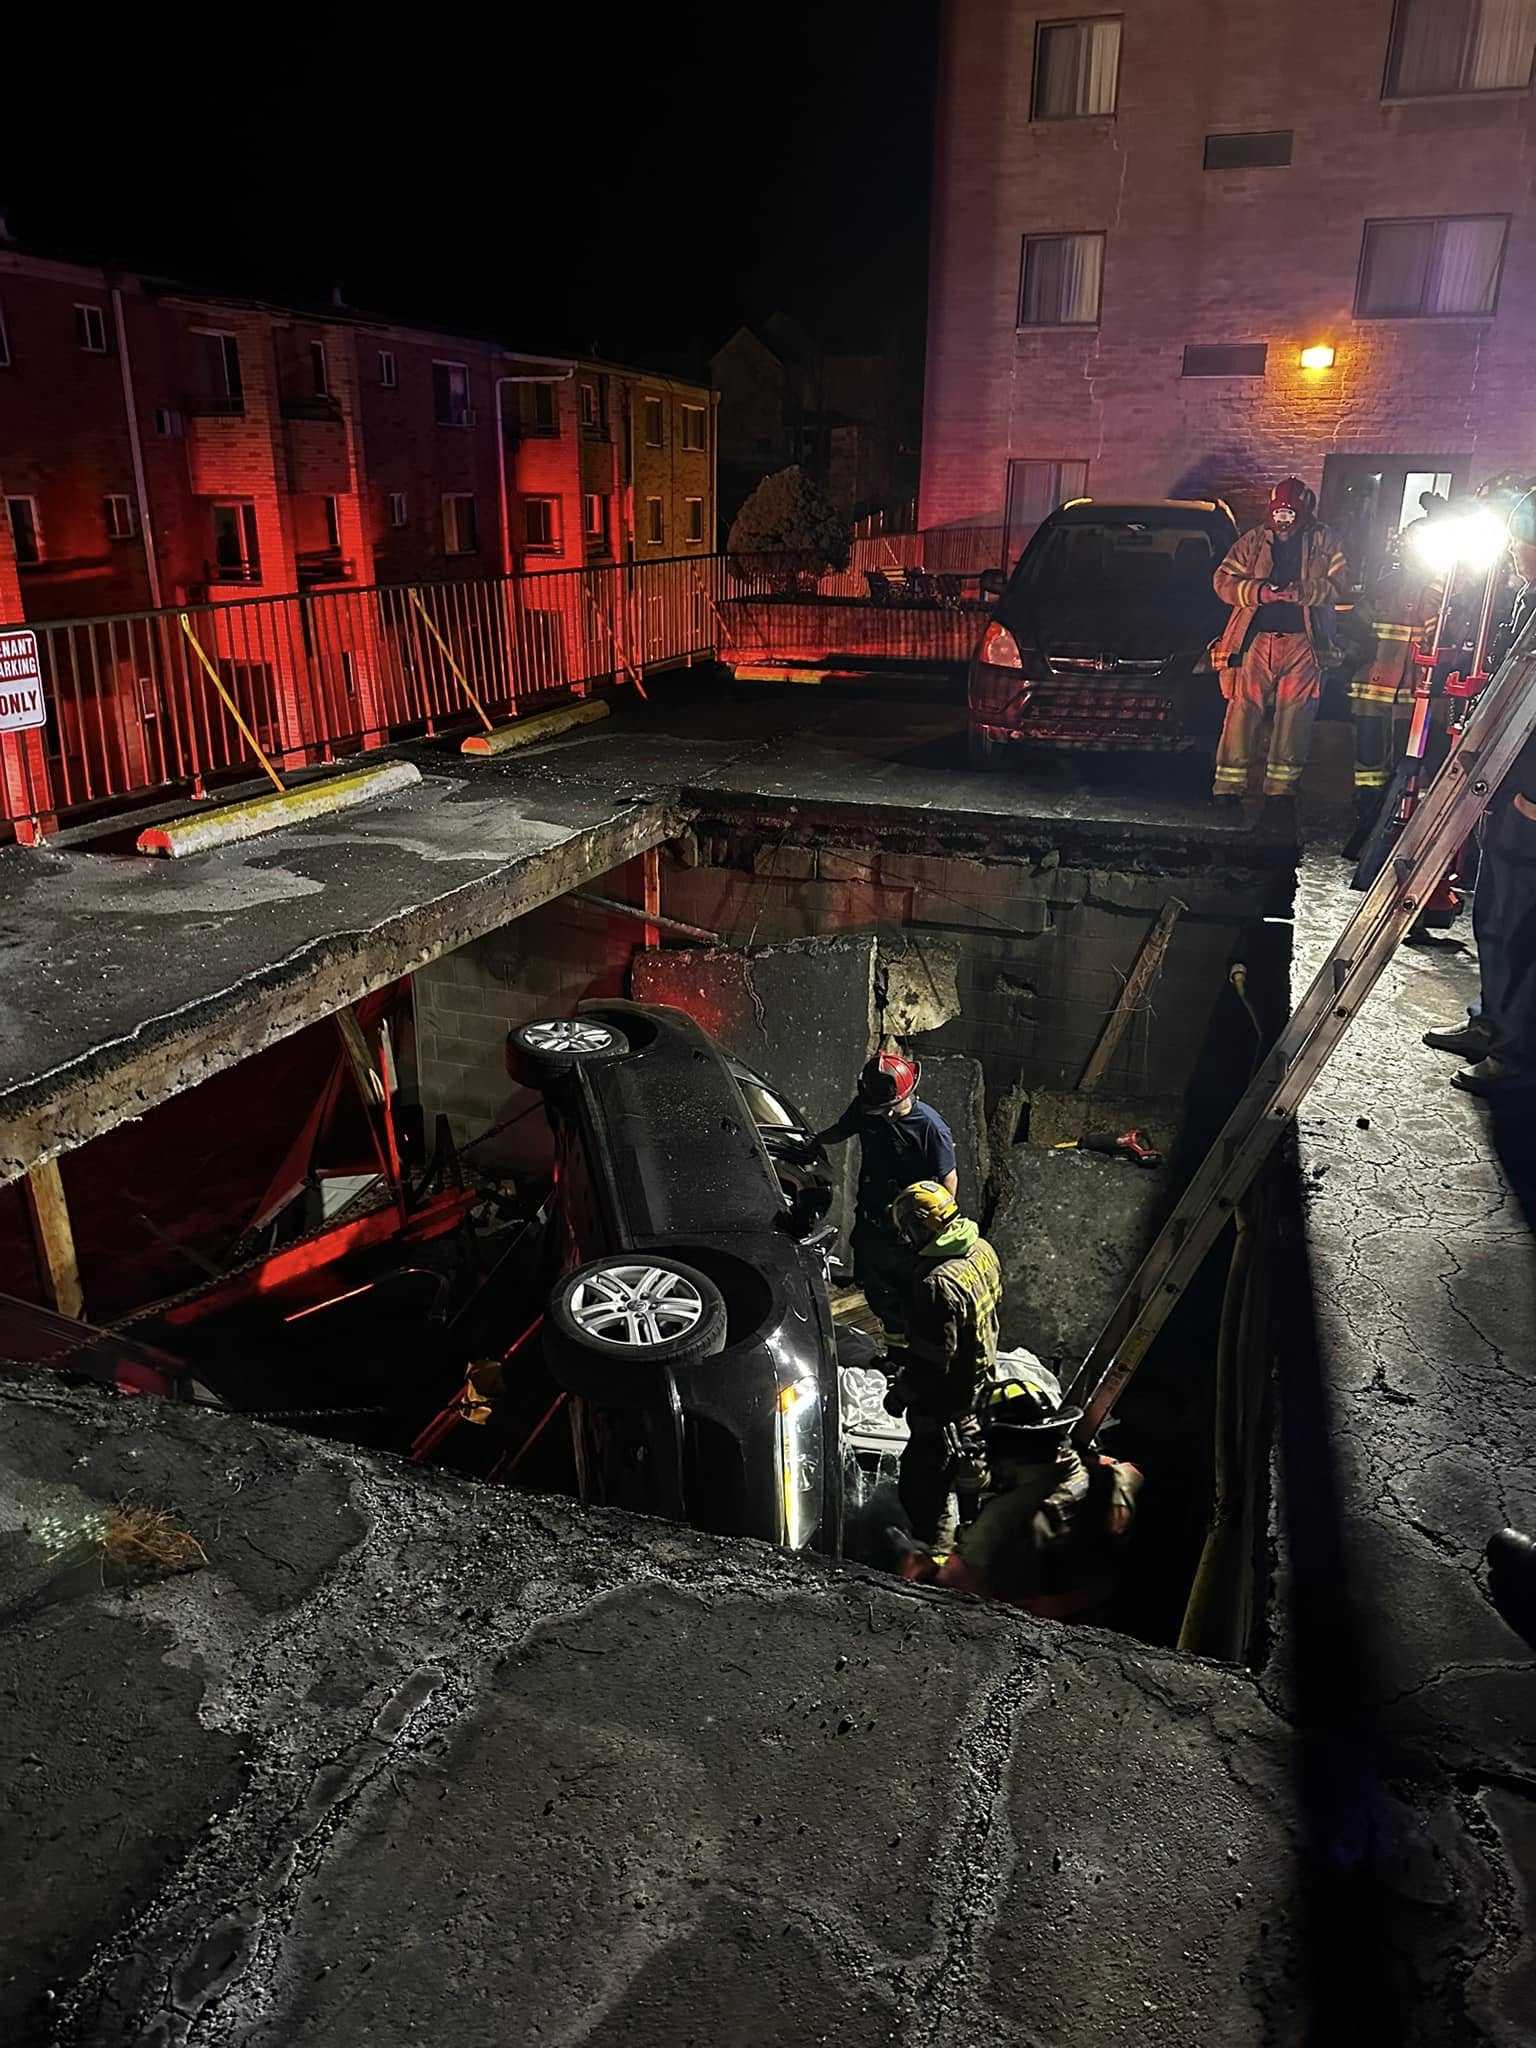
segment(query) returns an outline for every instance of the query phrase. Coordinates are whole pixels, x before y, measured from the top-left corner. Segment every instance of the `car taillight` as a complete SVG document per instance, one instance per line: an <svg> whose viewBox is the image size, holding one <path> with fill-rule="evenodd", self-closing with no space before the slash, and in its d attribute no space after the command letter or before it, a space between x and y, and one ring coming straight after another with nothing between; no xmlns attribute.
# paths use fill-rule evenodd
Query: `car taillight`
<svg viewBox="0 0 1536 2048"><path fill-rule="evenodd" d="M994 619L987 626L977 656L979 662L986 665L1022 671L1023 663L1018 645L1010 630Z"/></svg>

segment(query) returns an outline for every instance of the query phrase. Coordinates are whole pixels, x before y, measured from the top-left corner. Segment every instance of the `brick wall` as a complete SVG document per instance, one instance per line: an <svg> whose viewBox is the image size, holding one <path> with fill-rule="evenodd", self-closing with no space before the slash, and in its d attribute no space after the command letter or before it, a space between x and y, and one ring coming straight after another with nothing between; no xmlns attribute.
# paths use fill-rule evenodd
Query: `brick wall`
<svg viewBox="0 0 1536 2048"><path fill-rule="evenodd" d="M1087 460L1093 496L1228 495L1242 515L1273 478L1293 469L1317 483L1325 453L1409 453L1460 457L1458 485L1533 457L1536 414L1527 356L1536 300L1533 104L1529 94L1385 104L1381 97L1393 0L1290 0L1282 9L1236 10L1215 0L1125 0L1116 115L1045 123L1029 120L1036 28L1063 10L1020 0L947 0L941 66L920 515L922 527L1001 520L1008 457ZM1352 313L1363 226L1369 217L1509 213L1512 217L1498 310L1492 319L1357 320ZM1106 233L1101 319L1097 329L1015 330L1023 235L1069 231ZM1293 129L1289 168L1204 171L1206 133ZM1260 379L1181 377L1186 343L1268 341L1268 375ZM1298 350L1321 339L1338 350L1333 371L1303 373Z"/></svg>

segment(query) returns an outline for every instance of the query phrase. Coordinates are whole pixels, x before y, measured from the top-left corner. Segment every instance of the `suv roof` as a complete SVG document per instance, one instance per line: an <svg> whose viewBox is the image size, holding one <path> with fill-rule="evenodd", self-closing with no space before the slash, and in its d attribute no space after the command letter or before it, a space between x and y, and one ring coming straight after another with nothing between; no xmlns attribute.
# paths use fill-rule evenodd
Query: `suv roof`
<svg viewBox="0 0 1536 2048"><path fill-rule="evenodd" d="M1075 519L1145 517L1162 513L1179 513L1234 518L1228 506L1221 500L1154 499L1133 501L1098 500L1088 496L1068 501L1054 510L1048 517L1064 523Z"/></svg>

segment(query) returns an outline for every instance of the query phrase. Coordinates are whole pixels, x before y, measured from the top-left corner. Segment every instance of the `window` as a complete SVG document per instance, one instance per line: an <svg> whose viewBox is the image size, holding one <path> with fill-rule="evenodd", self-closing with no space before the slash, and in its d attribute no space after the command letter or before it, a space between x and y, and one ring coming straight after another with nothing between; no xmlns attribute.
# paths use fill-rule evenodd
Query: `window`
<svg viewBox="0 0 1536 2048"><path fill-rule="evenodd" d="M467 366L461 363L438 361L433 364L434 415L438 424L474 425L474 415L469 403L469 383Z"/></svg>
<svg viewBox="0 0 1536 2048"><path fill-rule="evenodd" d="M1121 24L1117 17L1040 26L1037 35L1033 114L1035 119L1067 119L1114 113L1116 107Z"/></svg>
<svg viewBox="0 0 1536 2048"><path fill-rule="evenodd" d="M586 540L600 549L606 549L609 544L609 502L607 494L587 493L583 495L583 529Z"/></svg>
<svg viewBox="0 0 1536 2048"><path fill-rule="evenodd" d="M104 509L106 529L109 539L118 540L133 538L137 530L136 509L133 498L124 494L109 494L104 500Z"/></svg>
<svg viewBox="0 0 1536 2048"><path fill-rule="evenodd" d="M681 407L681 444L684 450L703 451L707 446L706 424L706 408L686 404Z"/></svg>
<svg viewBox="0 0 1536 2048"><path fill-rule="evenodd" d="M1267 362L1267 343L1204 345L1189 344L1185 346L1181 374L1186 377L1265 376Z"/></svg>
<svg viewBox="0 0 1536 2048"><path fill-rule="evenodd" d="M1536 47L1536 0L1398 0L1386 89L1387 97L1472 93L1525 88L1530 84Z"/></svg>
<svg viewBox="0 0 1536 2048"><path fill-rule="evenodd" d="M331 551L339 551L341 544L341 536L339 514L339 500L334 496L326 496L323 501L327 548Z"/></svg>
<svg viewBox="0 0 1536 2048"><path fill-rule="evenodd" d="M554 435L558 433L558 416L556 390L553 382L541 381L523 387L527 395L525 422L531 432L540 435Z"/></svg>
<svg viewBox="0 0 1536 2048"><path fill-rule="evenodd" d="M454 556L478 552L479 544L476 502L473 494L449 494L442 499L444 544L445 552Z"/></svg>
<svg viewBox="0 0 1536 2048"><path fill-rule="evenodd" d="M664 445L664 401L658 396L646 396L643 401L643 432L645 446L659 448Z"/></svg>
<svg viewBox="0 0 1536 2048"><path fill-rule="evenodd" d="M35 565L43 559L40 524L36 499L30 496L7 497L6 503L17 566Z"/></svg>
<svg viewBox="0 0 1536 2048"><path fill-rule="evenodd" d="M308 352L313 394L319 397L330 396L326 348L324 342L316 339L308 344Z"/></svg>
<svg viewBox="0 0 1536 2048"><path fill-rule="evenodd" d="M88 352L103 354L107 353L106 327L103 310L98 306L90 304L76 304L75 309L77 339L79 347Z"/></svg>
<svg viewBox="0 0 1536 2048"><path fill-rule="evenodd" d="M596 385L589 383L582 383L580 387L580 413L581 423L584 428L595 427L599 422L598 397Z"/></svg>
<svg viewBox="0 0 1536 2048"><path fill-rule="evenodd" d="M702 497L690 497L685 500L685 539L688 544L701 544L704 539L704 510Z"/></svg>
<svg viewBox="0 0 1536 2048"><path fill-rule="evenodd" d="M1018 326L1037 326L1096 325L1099 319L1104 245L1103 234L1030 236L1024 237Z"/></svg>
<svg viewBox="0 0 1536 2048"><path fill-rule="evenodd" d="M524 529L524 543L529 549L559 550L559 500L549 496L526 497L523 501Z"/></svg>
<svg viewBox="0 0 1536 2048"><path fill-rule="evenodd" d="M1254 133L1212 134L1205 137L1204 166L1206 170L1287 166L1293 161L1293 131L1267 131Z"/></svg>
<svg viewBox="0 0 1536 2048"><path fill-rule="evenodd" d="M246 502L215 504L212 508L214 543L214 561L211 567L210 580L218 582L255 583L260 581L260 555L254 504Z"/></svg>
<svg viewBox="0 0 1536 2048"><path fill-rule="evenodd" d="M406 526L408 518L408 510L407 495L403 492L388 493L387 504L388 523L391 528L398 529Z"/></svg>
<svg viewBox="0 0 1536 2048"><path fill-rule="evenodd" d="M1440 220L1371 221L1365 227L1355 309L1358 316L1370 318L1485 316L1495 311L1508 222L1504 215Z"/></svg>
<svg viewBox="0 0 1536 2048"><path fill-rule="evenodd" d="M178 410L164 407L157 407L154 411L153 420L155 434L162 438L181 438L184 433L184 421L182 413Z"/></svg>
<svg viewBox="0 0 1536 2048"><path fill-rule="evenodd" d="M1085 493L1088 467L1083 460L1047 460L1010 459L1007 470L1005 508L1005 565L1011 566L1035 527L1056 507Z"/></svg>
<svg viewBox="0 0 1536 2048"><path fill-rule="evenodd" d="M199 385L204 401L212 411L243 412L243 386L238 343L234 335L223 332L204 331L195 336L198 351Z"/></svg>
<svg viewBox="0 0 1536 2048"><path fill-rule="evenodd" d="M388 350L379 350L377 358L379 383L382 388L393 389L398 388L398 367L395 352Z"/></svg>
<svg viewBox="0 0 1536 2048"><path fill-rule="evenodd" d="M1427 492L1448 501L1468 474L1469 459L1464 455L1429 452L1415 455L1375 454L1329 455L1325 458L1320 491L1320 515L1341 542L1353 574L1368 585L1393 557L1400 531L1423 516L1419 500Z"/></svg>
<svg viewBox="0 0 1536 2048"><path fill-rule="evenodd" d="M11 366L11 357L3 307L0 307L0 368Z"/></svg>
<svg viewBox="0 0 1536 2048"><path fill-rule="evenodd" d="M663 502L659 495L646 498L646 539L648 545L663 545L665 540L665 520Z"/></svg>

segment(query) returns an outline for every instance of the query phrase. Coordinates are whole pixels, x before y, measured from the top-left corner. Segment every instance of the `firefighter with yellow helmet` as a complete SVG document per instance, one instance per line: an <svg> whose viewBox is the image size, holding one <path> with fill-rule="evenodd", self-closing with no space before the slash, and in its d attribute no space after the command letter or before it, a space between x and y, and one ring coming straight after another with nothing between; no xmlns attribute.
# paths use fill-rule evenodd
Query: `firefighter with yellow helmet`
<svg viewBox="0 0 1536 2048"><path fill-rule="evenodd" d="M889 1357L894 1379L885 1404L893 1414L906 1414L911 1433L901 1461L898 1491L918 1542L927 1545L951 1540L957 1523L957 1494L976 1495L986 1482L985 1458L975 1411L979 1395L991 1379L997 1356L1002 1279L998 1258L974 1222L963 1216L953 1193L939 1181L922 1180L903 1188L891 1205L891 1225L916 1257L904 1347Z"/></svg>
<svg viewBox="0 0 1536 2048"><path fill-rule="evenodd" d="M1414 701L1417 672L1415 657L1433 646L1444 585L1443 577L1411 541L1411 529L1398 537L1380 571L1373 578L1364 603L1373 640L1370 653L1350 684L1349 696L1354 738L1354 788L1357 818L1355 831L1343 850L1347 858L1358 857L1371 830L1402 753ZM1426 507L1425 520L1438 516Z"/></svg>

